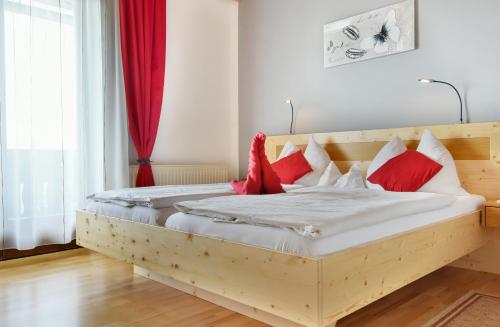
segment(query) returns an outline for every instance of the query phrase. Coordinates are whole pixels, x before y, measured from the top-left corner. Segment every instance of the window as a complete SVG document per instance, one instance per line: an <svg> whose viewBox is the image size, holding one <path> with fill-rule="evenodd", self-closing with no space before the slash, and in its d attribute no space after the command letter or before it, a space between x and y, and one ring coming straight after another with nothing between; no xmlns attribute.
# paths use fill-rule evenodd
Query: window
<svg viewBox="0 0 500 327"><path fill-rule="evenodd" d="M39 245L70 242L73 238L75 209L83 203L86 195L103 187L103 175L102 70L101 65L99 0L4 0L0 13L3 17L0 35L0 65L0 90L2 106L1 117L2 172L3 224L2 243L4 248L28 249Z"/></svg>

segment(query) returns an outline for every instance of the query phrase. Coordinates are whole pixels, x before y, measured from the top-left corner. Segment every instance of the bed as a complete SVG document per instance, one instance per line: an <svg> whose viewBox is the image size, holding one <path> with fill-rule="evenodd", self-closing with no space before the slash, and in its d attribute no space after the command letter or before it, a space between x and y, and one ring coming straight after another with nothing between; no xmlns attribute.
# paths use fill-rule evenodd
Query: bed
<svg viewBox="0 0 500 327"><path fill-rule="evenodd" d="M167 228L84 211L77 212L77 244L133 264L136 273L158 281L259 320L275 325L329 326L345 316L405 285L470 253L484 245L487 238L481 219L480 200L472 197L461 202L462 208L452 208L447 212L427 212L418 217L402 217L391 221L390 226L379 225L354 234L335 237L338 242L326 248L314 243L304 244L291 250L253 241L243 241L239 238L222 237L208 227L196 221L196 216L188 218L176 214L166 221ZM454 156L463 185L469 192L489 198L495 197L500 178L500 128L498 123L436 126L336 133L315 134L317 141L322 143L340 168L345 171L356 161L363 161L365 167L383 145L394 135L399 135L411 148L415 147L422 132L427 128L440 138ZM307 144L308 135L268 137L266 152L271 161L276 159L286 141L290 139L299 145ZM231 230L226 233L249 235L250 231Z"/></svg>

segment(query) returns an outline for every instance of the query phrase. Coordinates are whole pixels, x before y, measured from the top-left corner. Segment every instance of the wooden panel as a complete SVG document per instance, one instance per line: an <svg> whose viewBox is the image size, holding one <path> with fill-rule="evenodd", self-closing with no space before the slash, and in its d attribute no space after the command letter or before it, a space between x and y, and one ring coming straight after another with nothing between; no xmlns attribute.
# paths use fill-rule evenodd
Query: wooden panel
<svg viewBox="0 0 500 327"><path fill-rule="evenodd" d="M388 141L375 141L372 142L338 143L329 143L324 145L325 149L329 153L330 157L336 161L371 161ZM490 137L479 137L463 139L458 138L454 139L444 139L440 141L449 149L455 160L490 160ZM418 140L406 140L405 143L409 149L416 149L418 146ZM276 150L280 154L284 146L279 144ZM305 150L307 144L298 144L299 149Z"/></svg>
<svg viewBox="0 0 500 327"><path fill-rule="evenodd" d="M486 207L485 211L486 217L486 225L487 227L500 228L500 208Z"/></svg>
<svg viewBox="0 0 500 327"><path fill-rule="evenodd" d="M387 141L398 134L411 148L415 149L424 130L428 129L446 145L456 160L457 169L463 185L469 192L482 195L488 198L495 198L499 196L498 184L500 186L500 124L496 122L483 123L416 127L361 131L324 133L314 134L315 139L325 147L343 173L348 170L354 161L362 161L365 170L368 166L370 161ZM268 137L266 144L266 152L270 161L275 161L286 142L290 140L304 149L311 134L285 135Z"/></svg>
<svg viewBox="0 0 500 327"><path fill-rule="evenodd" d="M451 266L491 273L500 274L500 260L498 260L498 253L500 253L500 228L491 226L493 228L487 228L487 235L488 243L483 247L475 251L452 263ZM483 209L484 225L499 225L498 219L496 217L500 208L496 201L491 199L486 201ZM490 209L496 209L494 212ZM486 210L490 211L488 214ZM489 219L489 223L486 221Z"/></svg>
<svg viewBox="0 0 500 327"><path fill-rule="evenodd" d="M494 228L487 228L487 235L488 243L483 247L475 251L452 263L451 266L467 269L500 274L500 262L499 258L500 248L500 229Z"/></svg>
<svg viewBox="0 0 500 327"><path fill-rule="evenodd" d="M244 304L265 312L308 326L317 326L318 316L318 260L291 255L206 237L189 234L151 225L146 225L109 217L100 216L80 211L77 214L77 243L82 246L127 262L134 264L185 284L196 286L209 292Z"/></svg>
<svg viewBox="0 0 500 327"><path fill-rule="evenodd" d="M148 270L134 264L134 273L161 283L168 286L221 306L230 310L261 321L264 321L273 326L280 327L297 327L301 326L290 321L270 314L239 302L234 301L227 298L207 291L198 287L192 285L179 282L173 279L157 273Z"/></svg>
<svg viewBox="0 0 500 327"><path fill-rule="evenodd" d="M471 252L485 244L486 240L485 234L480 222L480 212L476 213L429 226L425 228L345 251L325 257L322 261L323 291L323 316L326 322L335 321L425 275Z"/></svg>
<svg viewBox="0 0 500 327"><path fill-rule="evenodd" d="M500 208L500 202L497 201L500 201L500 197L493 199L488 199L486 200L484 205L487 206L491 207L495 207ZM500 196L500 193L499 195Z"/></svg>

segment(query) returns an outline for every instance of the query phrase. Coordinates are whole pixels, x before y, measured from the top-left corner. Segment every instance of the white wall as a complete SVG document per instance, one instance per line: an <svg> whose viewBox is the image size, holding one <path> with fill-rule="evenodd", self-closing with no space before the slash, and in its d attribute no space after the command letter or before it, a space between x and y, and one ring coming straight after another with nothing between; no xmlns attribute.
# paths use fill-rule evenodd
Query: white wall
<svg viewBox="0 0 500 327"><path fill-rule="evenodd" d="M417 0L418 49L414 51L327 69L323 68L323 24L398 2L393 0L241 0L239 11L239 58L240 68L239 79L240 151L241 175L245 173L249 145L255 132L262 131L271 134L287 134L291 114L284 100L290 98L295 100L297 133L308 133L454 123L458 123L459 102L453 90L443 85L422 85L416 82L417 78L426 76L453 82L464 94L469 120L475 122L500 120L500 59L500 44L496 36L500 34L500 0Z"/></svg>
<svg viewBox="0 0 500 327"><path fill-rule="evenodd" d="M151 159L156 163L175 164L194 164L213 163L230 165L233 177L237 174L238 164L238 4L232 0L167 0L167 58L164 103L155 148ZM135 162L136 152L132 150L131 163Z"/></svg>

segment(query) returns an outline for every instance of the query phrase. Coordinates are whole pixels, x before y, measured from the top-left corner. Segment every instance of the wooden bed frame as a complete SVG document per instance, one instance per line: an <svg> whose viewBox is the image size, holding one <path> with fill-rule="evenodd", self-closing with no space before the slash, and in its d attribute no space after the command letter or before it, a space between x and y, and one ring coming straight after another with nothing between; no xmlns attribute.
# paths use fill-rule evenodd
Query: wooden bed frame
<svg viewBox="0 0 500 327"><path fill-rule="evenodd" d="M203 236L190 234L105 216L79 211L77 215L77 244L132 264L136 273L163 283L272 325L334 326L339 319L392 292L446 265L483 246L487 239L481 220L481 211L454 218L325 256L309 258ZM500 123L481 123L477 124L439 126L333 133L315 134L316 140L323 144L342 170L347 170L354 161L362 161L365 167L383 145L394 135L398 135L412 147L416 146L424 129L429 129L447 146L454 156L464 187L472 193L493 197L500 184ZM275 160L286 141L290 139L302 147L306 146L309 135L268 137L266 152L271 161Z"/></svg>

